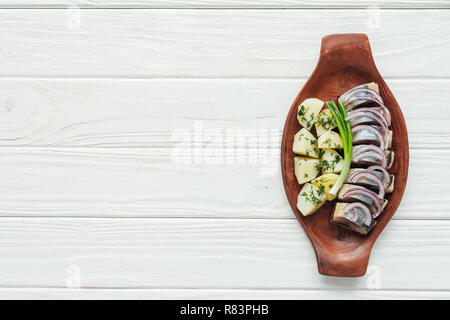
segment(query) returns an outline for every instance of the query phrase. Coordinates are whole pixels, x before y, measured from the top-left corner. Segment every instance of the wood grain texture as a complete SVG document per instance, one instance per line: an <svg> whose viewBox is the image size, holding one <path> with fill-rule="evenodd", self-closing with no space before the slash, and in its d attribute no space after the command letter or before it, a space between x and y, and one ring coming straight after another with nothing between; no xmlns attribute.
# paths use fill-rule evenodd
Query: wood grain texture
<svg viewBox="0 0 450 320"><path fill-rule="evenodd" d="M84 8L250 8L254 9L261 8L361 8L365 9L369 6L377 6L383 8L449 8L449 1L441 0L432 0L428 1L418 0L398 0L394 1L384 0L373 1L365 0L346 0L337 2L330 0L233 0L229 1L223 0L218 1L210 0L136 0L129 1L121 0L92 0L88 1L80 0L5 0L0 4L0 8L30 8L43 7L62 8L74 5Z"/></svg>
<svg viewBox="0 0 450 320"><path fill-rule="evenodd" d="M450 70L448 31L450 27L450 11L442 10L407 10L408 24L404 23L401 10L385 10L380 15L380 23L372 25L369 14L364 10L147 10L82 10L80 14L80 29L74 28L68 10L10 10L0 10L0 68L2 76L97 77L267 77L308 77L317 61L318 46L312 44L320 43L321 36L332 33L363 32L369 35L377 64L384 77L448 77Z"/></svg>
<svg viewBox="0 0 450 320"><path fill-rule="evenodd" d="M203 130L218 129L226 136L230 136L229 129L256 130L278 131L280 141L285 117L292 98L305 83L303 79L162 79L142 80L104 79L100 80L84 79L0 79L0 146L49 147L93 147L136 148L135 154L144 153L147 147L168 148L161 151L161 155L170 156L170 149L179 143L172 136L177 129L193 132L195 121L201 121ZM442 101L450 101L449 80L402 80L387 81L403 110L409 131L411 149L450 149L450 115ZM221 149L226 147L227 141L209 141L211 146Z"/></svg>
<svg viewBox="0 0 450 320"><path fill-rule="evenodd" d="M85 300L104 299L118 299L129 300L127 299L163 300L167 299L171 300L175 299L188 300L192 299L211 300L252 300L256 299L275 300L295 300L326 299L330 300L339 299L349 300L360 299L404 299L408 300L423 299L429 299L433 300L450 298L450 291L406 291L384 290L369 289L365 290L301 290L291 289L287 290L277 289L261 289L257 290L241 289L118 289L71 289L49 288L0 288L0 299L6 300L19 299L32 299L36 300L57 299L81 299Z"/></svg>
<svg viewBox="0 0 450 320"><path fill-rule="evenodd" d="M59 149L47 148L13 149L1 148L0 153L1 159L0 173L3 182L0 186L0 216L13 217L142 217L243 218L294 219L283 189L281 175L278 170L272 175L261 174L261 166L245 163L226 165L187 165L172 163L169 156L160 155L161 149L148 148L138 153L135 148L125 149L118 148L110 149ZM437 154L428 150L412 150L411 155L410 178L402 204L393 219L450 219L450 195L445 191L450 179L450 172L444 169L450 155L450 151L443 151ZM276 157L277 166L280 160ZM174 184L177 190L173 191Z"/></svg>
<svg viewBox="0 0 450 320"><path fill-rule="evenodd" d="M376 287L382 290L450 290L448 267L450 260L450 221L392 221L381 235L373 250L367 276L358 278L344 278L324 277L317 273L313 250L306 236L296 220L222 219L107 219L2 218L0 222L0 270L0 287L48 287L65 288L73 283L74 270L78 270L82 288L185 288L299 289L303 288L332 290L365 289Z"/></svg>
<svg viewBox="0 0 450 320"><path fill-rule="evenodd" d="M0 298L118 297L155 298L291 298L379 298L448 298L449 197L445 192L450 172L445 170L450 154L447 108L441 103L448 100L448 50L449 10L381 10L380 28L369 29L367 1L281 1L123 0L4 0L0 8L58 8L62 10L0 10L0 168L3 180L0 188L0 228L0 271ZM399 212L377 244L371 262L381 268L381 290L367 290L367 285L377 284L367 277L358 282L327 280L316 273L312 249L291 213L284 196L279 174L262 176L260 166L234 162L229 166L199 165L182 166L171 163L172 133L180 127L191 131L197 119L207 128L282 128L285 109L315 65L319 41L324 33L358 31L369 33L379 67L404 110L413 149L409 184ZM448 8L449 1L376 1L383 8ZM81 30L67 28L70 4L93 8L155 8L150 10L81 10ZM83 289L79 291L65 289L72 265L81 266ZM179 8L241 8L245 10L161 10L159 8ZM309 8L305 10L246 10L259 7ZM362 8L357 10L311 10L331 6ZM211 143L220 151L226 148L220 141ZM407 221L402 219L436 219L445 221ZM170 184L179 186L180 192L173 193ZM246 153L227 158L246 159Z"/></svg>

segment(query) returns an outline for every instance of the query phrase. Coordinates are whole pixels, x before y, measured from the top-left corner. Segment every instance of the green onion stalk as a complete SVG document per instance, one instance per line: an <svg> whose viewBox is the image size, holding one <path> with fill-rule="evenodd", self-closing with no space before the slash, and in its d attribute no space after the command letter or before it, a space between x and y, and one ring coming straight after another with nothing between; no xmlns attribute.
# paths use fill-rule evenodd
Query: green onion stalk
<svg viewBox="0 0 450 320"><path fill-rule="evenodd" d="M351 163L352 157L352 135L350 123L347 121L345 119L347 115L346 110L342 102L338 100L339 108L336 104L334 100L326 102L326 103L336 122L343 142L344 158L344 164L341 172L336 182L333 186L329 192L332 196L336 197L339 191L348 175Z"/></svg>

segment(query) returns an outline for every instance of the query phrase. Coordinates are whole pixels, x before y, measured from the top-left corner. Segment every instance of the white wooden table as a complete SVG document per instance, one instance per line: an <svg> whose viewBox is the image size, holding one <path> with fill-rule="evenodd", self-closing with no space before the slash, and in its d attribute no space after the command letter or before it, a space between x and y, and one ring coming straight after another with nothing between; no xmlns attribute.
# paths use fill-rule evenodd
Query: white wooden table
<svg viewBox="0 0 450 320"><path fill-rule="evenodd" d="M0 9L0 298L392 298L450 298L450 107L450 0L357 1L245 0L91 0L3 0ZM368 33L377 65L404 111L409 131L411 161L407 189L399 210L374 246L367 276L355 279L325 277L318 274L313 249L287 203L280 174L278 152L282 127L290 104L316 64L322 35L347 32Z"/></svg>

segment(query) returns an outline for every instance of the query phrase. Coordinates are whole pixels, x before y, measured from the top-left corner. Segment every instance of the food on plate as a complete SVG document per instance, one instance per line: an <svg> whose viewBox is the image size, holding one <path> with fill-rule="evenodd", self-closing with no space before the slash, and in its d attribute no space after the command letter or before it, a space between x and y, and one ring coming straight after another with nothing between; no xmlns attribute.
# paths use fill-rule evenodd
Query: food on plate
<svg viewBox="0 0 450 320"><path fill-rule="evenodd" d="M330 101L326 103L328 107L336 121L339 130L342 143L344 162L339 176L335 184L331 190L330 189L330 193L333 197L337 195L348 174L349 169L351 164L352 146L352 139L351 128L349 124L345 119L346 115L346 111L343 105L339 102L339 108L334 101Z"/></svg>
<svg viewBox="0 0 450 320"><path fill-rule="evenodd" d="M344 184L340 191L338 195L338 199L345 202L361 202L367 206L371 212L375 219L382 211L382 202L377 193L366 188L361 186L354 185L348 184Z"/></svg>
<svg viewBox="0 0 450 320"><path fill-rule="evenodd" d="M319 153L317 145L317 140L307 129L303 128L299 131L298 131L294 138L293 147L293 152L300 155L307 157L315 158L319 158Z"/></svg>
<svg viewBox="0 0 450 320"><path fill-rule="evenodd" d="M388 123L381 112L381 110L377 110L374 108L362 108L360 109L356 109L348 112L346 120L350 122L351 127L364 124L375 125L384 128L388 127Z"/></svg>
<svg viewBox="0 0 450 320"><path fill-rule="evenodd" d="M352 203L343 203L337 202L334 211L332 215L331 222L344 226L348 229L353 230L361 234L367 234L373 227L376 223L373 219L368 208L363 204L358 202Z"/></svg>
<svg viewBox="0 0 450 320"><path fill-rule="evenodd" d="M386 152L376 145L366 144L364 145L357 145L353 147L352 154L352 163L356 164L365 165L375 165L377 164L386 168L387 164L387 159Z"/></svg>
<svg viewBox="0 0 450 320"><path fill-rule="evenodd" d="M298 197L298 208L304 216L312 214L327 200L339 199L331 218L331 222L362 234L367 234L376 223L375 219L381 214L388 202L385 197L394 191L395 177L389 171L393 164L395 153L391 150L392 144L393 132L390 128L391 124L391 115L382 98L377 84L373 82L354 87L338 97L337 103L332 100L324 103L328 107L322 110L324 105L322 100L315 98L306 99L299 107L297 116L300 124L304 127L294 137L293 151L305 157L295 157L295 174L299 183L304 184ZM308 130L314 125L316 136Z"/></svg>
<svg viewBox="0 0 450 320"><path fill-rule="evenodd" d="M368 125L359 125L352 128L353 142L354 145L365 144L369 144L379 146L384 151L388 145L385 139L379 131L375 127Z"/></svg>
<svg viewBox="0 0 450 320"><path fill-rule="evenodd" d="M329 130L322 134L318 139L318 148L321 149L326 149L330 148L335 149L341 149L343 148L343 144L341 136L337 133L333 131Z"/></svg>
<svg viewBox="0 0 450 320"><path fill-rule="evenodd" d="M323 189L314 185L310 183L305 183L302 188L299 194L298 199L297 206L300 212L305 216L309 215L313 213L318 209L325 203L326 199L325 193Z"/></svg>
<svg viewBox="0 0 450 320"><path fill-rule="evenodd" d="M320 176L311 181L311 184L323 189L325 193L327 201L328 200L333 200L336 196L329 193L329 192L336 182L339 176L337 174L329 173Z"/></svg>
<svg viewBox="0 0 450 320"><path fill-rule="evenodd" d="M388 150L387 152L386 150L387 164L386 168L389 169L392 167L394 161L394 157L395 155L394 151L390 150Z"/></svg>
<svg viewBox="0 0 450 320"><path fill-rule="evenodd" d="M358 145L353 147L352 156L352 164L360 166L369 166L378 165L388 169L392 166L394 158L394 152L390 150L386 150L384 151L380 148L374 145Z"/></svg>
<svg viewBox="0 0 450 320"><path fill-rule="evenodd" d="M322 170L323 173L340 173L342 170L344 164L344 160L340 154L336 151L332 149L321 149L319 153L321 162Z"/></svg>
<svg viewBox="0 0 450 320"><path fill-rule="evenodd" d="M394 184L395 176L390 174L389 173L384 167L374 165L376 166L371 166L366 169L376 174L376 175L382 180L385 185L386 189L386 192L389 193L393 191L394 189Z"/></svg>
<svg viewBox="0 0 450 320"><path fill-rule="evenodd" d="M294 160L295 175L299 184L302 184L316 178L319 173L321 169L320 159L314 159L299 157L295 157Z"/></svg>
<svg viewBox="0 0 450 320"><path fill-rule="evenodd" d="M324 104L322 100L315 98L308 98L301 103L298 107L297 116L298 122L306 129L310 130L313 125L316 119Z"/></svg>
<svg viewBox="0 0 450 320"><path fill-rule="evenodd" d="M361 107L376 106L384 106L383 101L379 93L379 89L377 83L368 83L353 88L343 94L339 97L339 101L345 105L347 111L357 108Z"/></svg>
<svg viewBox="0 0 450 320"><path fill-rule="evenodd" d="M316 119L315 123L315 127L318 138L319 137L323 134L329 130L331 130L337 127L336 121L335 120L332 115L330 110L329 109L325 109L319 113Z"/></svg>
<svg viewBox="0 0 450 320"><path fill-rule="evenodd" d="M387 176L385 177L384 173L378 170L369 170L370 167L366 169L364 168L350 168L348 176L345 182L364 186L374 190L380 190L380 184L379 180L382 182L384 191L386 193L391 193L393 190L394 180L394 176L387 173Z"/></svg>

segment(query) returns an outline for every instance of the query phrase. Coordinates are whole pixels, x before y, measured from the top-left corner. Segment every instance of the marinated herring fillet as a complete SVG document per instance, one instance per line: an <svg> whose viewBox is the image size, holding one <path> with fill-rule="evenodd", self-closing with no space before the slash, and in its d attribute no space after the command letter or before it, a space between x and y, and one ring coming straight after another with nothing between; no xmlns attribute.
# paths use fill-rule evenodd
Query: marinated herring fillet
<svg viewBox="0 0 450 320"><path fill-rule="evenodd" d="M331 217L331 222L339 225L347 229L352 230L364 235L369 233L370 231L376 223L371 216L369 209L363 204L358 202L354 203L345 203L337 202L334 211Z"/></svg>

